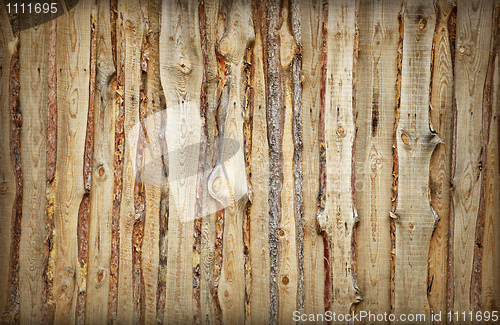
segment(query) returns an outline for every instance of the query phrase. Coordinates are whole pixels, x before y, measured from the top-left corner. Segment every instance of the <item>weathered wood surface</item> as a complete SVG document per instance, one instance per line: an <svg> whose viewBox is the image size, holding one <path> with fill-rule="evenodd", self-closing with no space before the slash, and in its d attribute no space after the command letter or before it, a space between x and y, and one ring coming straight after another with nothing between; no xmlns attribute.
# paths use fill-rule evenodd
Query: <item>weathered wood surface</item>
<svg viewBox="0 0 500 325"><path fill-rule="evenodd" d="M0 221L0 323L125 324L257 324L328 323L324 313L426 314L442 312L441 324L447 322L447 312L496 311L500 304L500 289L496 274L499 267L500 175L498 152L498 112L500 104L499 5L493 1L413 1L183 0L175 1L81 0L68 12L34 28L21 30L2 4L0 11Z"/></svg>

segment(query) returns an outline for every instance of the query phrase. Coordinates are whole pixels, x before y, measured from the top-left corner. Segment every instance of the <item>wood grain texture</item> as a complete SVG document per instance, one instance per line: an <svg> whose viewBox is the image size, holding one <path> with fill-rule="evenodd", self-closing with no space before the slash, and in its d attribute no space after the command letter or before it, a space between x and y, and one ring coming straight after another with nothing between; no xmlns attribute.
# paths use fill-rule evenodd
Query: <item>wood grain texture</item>
<svg viewBox="0 0 500 325"><path fill-rule="evenodd" d="M499 148L499 138L500 128L499 124L500 112L500 5L498 2L495 7L495 13L493 23L492 44L492 48L488 70L491 77L489 85L490 98L486 99L490 105L491 115L487 121L489 130L488 139L488 143L486 147L485 206L485 219L483 243L483 252L482 285L481 303L483 312L497 310L500 305L500 282L496 277L497 271L500 267L500 241L497 233L500 228L500 220L498 211L500 211L500 171ZM493 321L489 320L488 324L493 324Z"/></svg>
<svg viewBox="0 0 500 325"><path fill-rule="evenodd" d="M96 42L96 74L94 104L94 118L93 125L94 129L93 164L91 180L90 206L88 256L87 284L85 316L88 323L106 323L108 314L108 300L110 280L111 240L113 190L113 158L115 135L115 105L113 105L113 85L116 85L116 72L113 62L112 53L110 23L110 2L106 0L99 0L94 6L92 11L97 35Z"/></svg>
<svg viewBox="0 0 500 325"><path fill-rule="evenodd" d="M85 143L86 123L81 123L87 119L89 94L90 24L90 4L81 2L72 11L57 18L57 65L58 69L57 84L57 112L58 123L57 156L58 166L55 176L57 180L55 190L54 231L54 258L55 262L53 292L56 305L55 324L71 324L75 323L77 294L84 284L85 279L80 271L78 260L77 226L79 207L84 195L83 162Z"/></svg>
<svg viewBox="0 0 500 325"><path fill-rule="evenodd" d="M331 291L330 310L337 313L349 314L353 305L360 300L353 270L354 258L352 248L354 229L357 219L352 192L352 153L355 135L353 97L353 81L355 70L355 49L357 45L356 28L358 10L356 2L346 1L329 3L328 9L327 34L327 50L326 67L327 71L325 89L325 113L324 117L326 154L326 197L325 206L321 208L317 216L318 224L327 237L329 270Z"/></svg>
<svg viewBox="0 0 500 325"><path fill-rule="evenodd" d="M10 241L11 217L15 196L16 185L10 157L10 113L9 100L2 100L0 103L0 118L1 122L0 143L0 162L2 167L0 170L0 216L3 227L0 227L0 311L5 311L7 307L9 297L8 284ZM11 73L10 69L13 45L16 40L14 37L6 11L3 6L0 10L0 98L9 98L10 77Z"/></svg>
<svg viewBox="0 0 500 325"><path fill-rule="evenodd" d="M359 7L359 42L358 71L356 99L357 128L355 156L355 174L356 207L360 219L356 234L359 239L356 246L356 254L358 270L358 283L364 299L356 309L378 313L390 312L390 253L391 247L389 214L392 204L392 163L393 125L395 120L397 67L398 53L398 17L402 2L388 0L381 3L370 1L361 1Z"/></svg>
<svg viewBox="0 0 500 325"><path fill-rule="evenodd" d="M19 299L21 305L27 307L20 309L19 323L35 323L40 322L41 297L43 288L42 272L43 268L43 257L41 253L44 247L45 229L39 226L45 222L46 183L45 185L46 162L48 87L48 58L47 54L49 45L49 24L44 24L37 27L24 30L20 32L20 82L24 85L20 90L20 105L21 113L24 117L21 135L21 159L26 169L23 174L24 190L22 229L26 229L21 233L20 252L20 276Z"/></svg>
<svg viewBox="0 0 500 325"><path fill-rule="evenodd" d="M252 77L253 99L253 115L252 144L250 162L251 177L250 181L253 194L253 198L249 208L250 222L250 243L249 256L251 268L250 307L250 324L269 324L269 314L261 310L269 310L270 306L269 286L270 282L269 230L269 205L268 201L269 181L269 158L267 136L265 81L263 66L263 57L262 36L260 28L255 25L255 42L253 48Z"/></svg>
<svg viewBox="0 0 500 325"><path fill-rule="evenodd" d="M303 206L303 219L304 237L303 242L304 266L304 289L305 293L304 310L305 314L316 314L324 312L324 281L323 240L316 230L316 218L319 190L319 142L318 135L320 102L322 57L322 48L323 36L322 32L323 16L323 3L319 1L299 1L301 18L300 22L301 30L302 46L301 50L302 58L302 128L303 150L302 154L303 172L302 194Z"/></svg>
<svg viewBox="0 0 500 325"><path fill-rule="evenodd" d="M243 324L245 315L244 302L245 282L243 246L243 222L244 212L248 198L248 186L244 156L243 113L246 88L246 76L244 70L244 63L247 48L253 41L255 36L252 26L252 13L250 1L234 1L231 5L228 14L224 34L219 43L219 51L226 61L228 77L222 93L227 92L226 96L222 95L219 111L221 119L222 130L220 136L223 137L220 150L221 164L215 167L208 180L208 188L210 195L224 207L224 217L223 258L218 291L218 297L222 313L222 323ZM233 142L225 140L237 140L238 147L233 146Z"/></svg>
<svg viewBox="0 0 500 325"><path fill-rule="evenodd" d="M136 260L133 264L134 246L133 248L134 224L146 217L141 213L136 213L136 177L134 168L137 161L137 156L132 156L125 137L125 148L123 162L123 189L120 210L120 245L119 250L120 254L118 280L117 311L117 322L122 323L129 323L137 320L138 306L134 303L136 291L134 285L134 275L133 270ZM117 24L121 30L117 40L121 47L117 63L120 70L119 75L124 78L124 83L122 88L124 105L124 119L123 130L126 136L139 121L140 87L139 82L127 82L127 80L141 80L141 71L140 62L143 31L144 27L142 23L140 5L129 1L118 1L118 17Z"/></svg>
<svg viewBox="0 0 500 325"><path fill-rule="evenodd" d="M169 50L160 52L160 66L161 82L165 93L167 110L167 128L172 128L168 132L172 135L171 139L167 138L167 144L169 152L180 149L184 146L199 143L201 134L201 120L199 109L201 86L203 70L199 24L198 1L181 1L179 2L162 2L160 48ZM193 277L192 258L194 238L193 217L195 215L196 187L193 182L170 184L170 195L168 229L168 264L166 286L166 303L164 323L191 323L193 319ZM169 160L169 176L177 174L180 178L187 170L182 160ZM180 127L185 128L190 132L186 134Z"/></svg>
<svg viewBox="0 0 500 325"><path fill-rule="evenodd" d="M437 217L431 207L429 199L429 165L431 155L435 147L440 141L439 137L431 132L429 126L429 89L431 74L431 52L436 18L433 1L407 2L404 15L403 59L402 64L401 101L397 131L398 179L398 194L396 211L390 215L395 221L396 230L395 255L395 298L394 313L398 314L418 313L427 315L426 322L430 324L430 309L427 296L427 276L429 244Z"/></svg>
<svg viewBox="0 0 500 325"><path fill-rule="evenodd" d="M448 25L450 16L455 7L451 1L444 0L437 2L437 21L434 35L430 108L430 120L432 129L437 133L443 143L438 144L431 157L430 174L430 185L431 205L439 219L431 240L429 254L428 289L428 294L430 306L434 313L440 312L445 314L448 283L447 275L448 267L448 242L450 205L451 173L451 157L453 130L453 83L453 65L451 47L455 45L450 43L450 38Z"/></svg>
<svg viewBox="0 0 500 325"><path fill-rule="evenodd" d="M488 62L491 36L493 6L491 1L480 1L473 3L466 1L459 1L457 5L457 32L455 80L455 92L457 107L457 126L461 127L457 134L456 161L453 179L453 189L451 194L454 208L454 258L453 272L454 302L453 309L467 312L471 310L472 295L471 290L473 267L473 261L476 233L476 224L480 199L482 170L481 164L482 132L482 107L484 86Z"/></svg>

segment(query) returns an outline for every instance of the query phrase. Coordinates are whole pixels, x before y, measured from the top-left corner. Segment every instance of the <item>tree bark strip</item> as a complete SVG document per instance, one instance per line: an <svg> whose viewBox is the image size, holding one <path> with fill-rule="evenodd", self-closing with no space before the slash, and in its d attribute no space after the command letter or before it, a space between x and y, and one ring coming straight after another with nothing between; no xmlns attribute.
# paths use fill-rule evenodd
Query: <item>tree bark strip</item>
<svg viewBox="0 0 500 325"><path fill-rule="evenodd" d="M386 1L380 5L371 1L361 1L359 15L359 43L358 70L356 102L357 126L355 161L356 180L355 185L357 208L360 220L356 234L359 239L356 247L359 285L364 299L356 309L378 313L390 312L390 254L391 246L389 213L391 209L393 160L392 162L393 124L395 119L398 48L398 34L399 24L398 19L401 3L396 1Z"/></svg>
<svg viewBox="0 0 500 325"><path fill-rule="evenodd" d="M491 1L481 1L474 5L467 1L459 1L457 5L457 31L455 83L457 110L457 125L459 129L457 133L456 162L453 183L452 197L454 208L454 258L453 273L454 301L453 310L470 312L474 299L471 289L473 273L473 263L474 249L476 245L476 225L480 200L482 169L482 118L483 94L490 46L493 8Z"/></svg>
<svg viewBox="0 0 500 325"><path fill-rule="evenodd" d="M430 158L435 147L440 141L439 137L429 130L429 87L431 79L431 56L435 17L434 4L430 1L407 3L404 15L404 32L401 89L401 102L397 132L398 178L398 193L396 211L390 215L395 221L396 230L395 239L395 300L394 311L396 315L412 313L426 313L426 323L430 323L430 309L427 297L427 273L430 241L437 217L429 203L429 178Z"/></svg>
<svg viewBox="0 0 500 325"><path fill-rule="evenodd" d="M324 131L326 149L325 174L326 193L324 209L319 211L317 218L320 230L324 232L328 251L328 261L330 281L326 284L330 286L331 293L329 310L336 313L349 314L353 305L360 300L353 267L354 259L352 245L355 224L357 220L357 214L355 210L352 192L352 153L355 135L354 116L354 106L353 80L356 67L357 28L358 4L354 2L329 2L326 36L327 47L326 68Z"/></svg>

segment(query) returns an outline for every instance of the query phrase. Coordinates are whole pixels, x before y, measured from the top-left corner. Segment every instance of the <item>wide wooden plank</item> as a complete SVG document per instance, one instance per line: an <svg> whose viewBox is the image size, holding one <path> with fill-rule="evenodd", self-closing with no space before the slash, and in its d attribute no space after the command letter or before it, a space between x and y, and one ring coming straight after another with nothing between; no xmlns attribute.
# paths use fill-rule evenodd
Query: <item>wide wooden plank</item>
<svg viewBox="0 0 500 325"><path fill-rule="evenodd" d="M114 135L115 107L113 103L113 94L116 83L116 71L113 63L110 24L110 2L106 0L99 0L92 9L92 21L94 25L96 36L96 68L95 93L94 97L93 144L93 164L90 193L90 204L88 254L87 285L85 315L87 323L103 323L107 322L110 276L111 240L111 223L113 211L113 176L112 178L115 134Z"/></svg>
<svg viewBox="0 0 500 325"><path fill-rule="evenodd" d="M11 70L11 62L15 47L15 43L19 39L14 37L7 13L4 6L0 10L0 96L2 100L0 104L0 163L2 167L0 170L0 220L3 226L0 229L0 311L4 312L7 308L9 299L8 282L11 236L11 219L16 190L14 171L11 161L10 148L10 97L9 93Z"/></svg>
<svg viewBox="0 0 500 325"><path fill-rule="evenodd" d="M457 109L456 158L453 179L452 197L454 216L453 261L453 310L470 312L472 300L477 299L471 295L472 280L474 257L474 250L476 243L476 226L480 199L482 171L482 128L483 94L489 55L491 35L493 5L492 1L478 1L474 3L467 1L457 1L457 38L455 58L455 93Z"/></svg>
<svg viewBox="0 0 500 325"><path fill-rule="evenodd" d="M302 46L301 50L302 58L302 131L303 150L302 154L303 174L302 192L303 208L303 221L304 237L303 241L304 269L304 313L309 314L316 314L324 312L324 255L323 240L316 230L316 218L319 190L319 126L320 94L321 90L322 68L323 17L325 6L321 1L299 1L301 18L300 23Z"/></svg>
<svg viewBox="0 0 500 325"><path fill-rule="evenodd" d="M356 94L357 132L355 148L356 197L356 207L360 219L356 234L358 239L356 249L358 282L363 299L356 309L379 314L390 313L390 255L391 247L389 214L391 210L393 159L393 129L395 117L397 68L398 50L398 16L401 9L401 2L389 0L381 3L373 1L361 1L359 7L359 52L357 64L357 73Z"/></svg>
<svg viewBox="0 0 500 325"><path fill-rule="evenodd" d="M198 9L198 2L189 0L176 2L162 2L160 48L166 49L160 52L160 70L162 86L165 93L167 112L167 144L169 153L178 150L182 150L186 146L199 144L201 137L200 95L203 72ZM187 157L178 154L175 160L169 157L169 177L175 177L176 182L170 182L170 194L168 228L168 247L166 285L166 299L164 319L164 323L193 323L193 251L194 235L193 220L195 215L196 191L196 180L187 179L189 170L198 166L198 157L195 146L192 159L185 164Z"/></svg>
<svg viewBox="0 0 500 325"><path fill-rule="evenodd" d="M53 293L56 304L55 323L60 324L72 324L76 322L76 304L78 292L85 289L85 274L78 261L78 219L80 206L85 193L83 174L84 168L85 138L89 105L89 83L90 73L89 69L90 49L90 4L81 2L70 12L57 18L57 128L57 158L54 219L54 262Z"/></svg>
<svg viewBox="0 0 500 325"><path fill-rule="evenodd" d="M452 1L443 0L437 2L438 12L437 23L434 35L432 73L432 83L430 103L430 124L443 142L438 144L431 157L430 174L431 205L439 219L433 234L430 245L429 255L428 294L430 306L434 313L445 313L446 309L448 282L448 242L450 205L451 173L451 155L453 139L453 64L451 47L455 45L450 43L450 38L448 26L451 14L455 7ZM444 318L441 323L446 323Z"/></svg>
<svg viewBox="0 0 500 325"><path fill-rule="evenodd" d="M327 39L325 92L324 105L324 135L326 152L324 193L325 197L324 206L322 205L317 216L318 224L325 237L327 248L325 256L328 260L329 272L329 278L325 284L329 286L330 292L325 299L330 303L329 310L336 313L349 314L352 306L360 300L354 274L354 259L352 245L355 224L357 220L357 214L353 205L352 182L352 155L355 132L353 111L353 75L355 71L355 58L357 42L356 31L357 7L355 2L349 1L329 2L328 9L328 20L326 26Z"/></svg>
<svg viewBox="0 0 500 325"><path fill-rule="evenodd" d="M43 280L42 276L43 266L43 252L45 237L45 229L39 226L45 223L46 184L45 180L46 168L46 144L47 136L48 72L49 24L45 23L34 28L26 29L20 32L20 82L22 86L20 90L20 105L21 113L24 118L21 136L21 158L24 168L23 179L24 187L22 229L20 247L20 253L19 298L21 307L19 321L23 323L33 323L40 322L41 297L43 289Z"/></svg>
<svg viewBox="0 0 500 325"><path fill-rule="evenodd" d="M435 147L440 141L439 137L431 132L429 126L429 89L431 74L431 55L435 22L435 9L432 1L416 1L407 3L404 14L403 53L401 84L401 97L398 126L396 130L398 163L398 193L396 211L390 215L395 221L396 230L395 273L394 311L396 315L413 313L426 315L426 323L430 323L430 309L427 296L427 277L429 246L431 237L437 217L430 205L429 196L429 175L430 157Z"/></svg>

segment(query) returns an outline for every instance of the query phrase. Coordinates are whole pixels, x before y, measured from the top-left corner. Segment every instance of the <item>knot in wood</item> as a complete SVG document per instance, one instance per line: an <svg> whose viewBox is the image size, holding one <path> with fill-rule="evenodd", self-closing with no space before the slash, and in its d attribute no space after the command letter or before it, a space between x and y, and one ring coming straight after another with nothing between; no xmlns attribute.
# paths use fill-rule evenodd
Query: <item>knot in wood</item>
<svg viewBox="0 0 500 325"><path fill-rule="evenodd" d="M178 65L179 65L179 69L182 73L187 74L191 71L192 68L191 63L189 59L185 57L181 57L179 60Z"/></svg>

